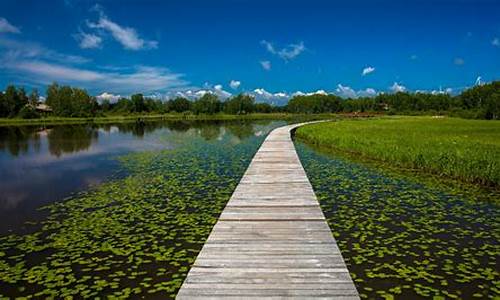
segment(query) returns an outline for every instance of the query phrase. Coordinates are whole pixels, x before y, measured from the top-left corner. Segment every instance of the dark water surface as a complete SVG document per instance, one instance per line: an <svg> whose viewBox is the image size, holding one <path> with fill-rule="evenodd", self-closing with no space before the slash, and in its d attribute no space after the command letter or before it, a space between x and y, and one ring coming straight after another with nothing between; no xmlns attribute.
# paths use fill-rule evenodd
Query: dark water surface
<svg viewBox="0 0 500 300"><path fill-rule="evenodd" d="M238 121L212 122L183 122L129 123L103 126L87 125L0 128L1 207L0 264L0 296L20 296L40 298L93 297L100 295L109 295L118 298L173 298L209 233L254 154L269 131L286 123L279 121Z"/></svg>
<svg viewBox="0 0 500 300"><path fill-rule="evenodd" d="M337 241L362 298L381 299L418 299L422 298L439 299L500 299L500 259L500 209L498 205L499 195L494 193L488 195L489 199L483 199L483 195L457 193L451 187L435 186L415 178L375 168L305 145L299 141L295 143L300 158L317 195L322 209Z"/></svg>

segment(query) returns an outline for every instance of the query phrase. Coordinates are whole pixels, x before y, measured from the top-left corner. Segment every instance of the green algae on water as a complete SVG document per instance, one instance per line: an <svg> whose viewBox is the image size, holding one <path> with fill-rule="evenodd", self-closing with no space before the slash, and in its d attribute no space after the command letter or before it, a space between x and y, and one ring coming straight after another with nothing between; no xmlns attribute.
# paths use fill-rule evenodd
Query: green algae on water
<svg viewBox="0 0 500 300"><path fill-rule="evenodd" d="M470 194L466 196L454 195L441 188L420 183L405 176L387 175L380 171L334 156L324 155L301 143L296 143L297 150L329 224L345 259L359 292L363 298L410 299L421 297L439 299L458 299L487 298L498 299L500 295L500 277L498 269L498 259L500 255L500 209L497 202L476 201Z"/></svg>
<svg viewBox="0 0 500 300"><path fill-rule="evenodd" d="M283 123L278 122L244 129L222 127L216 134L218 138L208 138L189 129L183 137L188 139L175 149L134 153L119 158L128 175L123 178L110 180L93 189L79 194L65 201L55 203L42 208L49 213L46 219L33 226L34 230L28 234L12 234L0 237L0 297L53 298L93 298L104 295L110 298L138 298L142 297L173 298L221 212L254 154L270 129Z"/></svg>

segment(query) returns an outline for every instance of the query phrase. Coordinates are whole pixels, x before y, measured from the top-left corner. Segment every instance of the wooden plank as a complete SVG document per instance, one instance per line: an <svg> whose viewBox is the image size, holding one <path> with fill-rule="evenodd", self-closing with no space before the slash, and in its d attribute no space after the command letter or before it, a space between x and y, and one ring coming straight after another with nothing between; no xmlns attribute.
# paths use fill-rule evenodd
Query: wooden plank
<svg viewBox="0 0 500 300"><path fill-rule="evenodd" d="M304 299L359 299L358 293L354 285L339 249L321 210L311 185L297 155L289 131L301 125L289 125L274 130L268 135L253 159L190 270L177 296L178 299L281 299L285 298Z"/></svg>

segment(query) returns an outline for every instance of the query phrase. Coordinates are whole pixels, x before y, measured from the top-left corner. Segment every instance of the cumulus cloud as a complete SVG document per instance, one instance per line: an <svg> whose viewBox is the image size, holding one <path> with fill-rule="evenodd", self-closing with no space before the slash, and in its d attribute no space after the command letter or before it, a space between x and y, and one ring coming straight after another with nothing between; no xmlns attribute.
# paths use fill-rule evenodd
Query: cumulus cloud
<svg viewBox="0 0 500 300"><path fill-rule="evenodd" d="M282 105L286 104L290 97L291 96L284 92L277 92L273 93L268 91L263 88L258 88L253 90L250 94L251 96L255 97L257 103L258 102L262 102L269 103L275 105Z"/></svg>
<svg viewBox="0 0 500 300"><path fill-rule="evenodd" d="M97 100L102 103L102 101L107 100L112 103L116 103L121 97L120 95L116 95L111 93L105 92L101 94L97 96L96 95Z"/></svg>
<svg viewBox="0 0 500 300"><path fill-rule="evenodd" d="M268 99L272 98L273 94L269 92L262 88L257 88L252 92L259 96L263 96L261 97Z"/></svg>
<svg viewBox="0 0 500 300"><path fill-rule="evenodd" d="M19 28L11 24L7 21L8 20L0 16L0 33L19 33L21 32Z"/></svg>
<svg viewBox="0 0 500 300"><path fill-rule="evenodd" d="M496 37L492 40L491 44L496 47L500 47L500 39L497 37Z"/></svg>
<svg viewBox="0 0 500 300"><path fill-rule="evenodd" d="M368 75L369 74L375 71L375 68L370 66L369 66L365 68L364 68L362 72L362 76Z"/></svg>
<svg viewBox="0 0 500 300"><path fill-rule="evenodd" d="M311 92L307 92L297 91L291 94L292 98L294 96L309 96L317 94L322 95L328 95L328 93L324 90L321 89L316 91Z"/></svg>
<svg viewBox="0 0 500 300"><path fill-rule="evenodd" d="M214 93L219 97L224 99L232 96L232 94L231 93L224 90L222 86L223 85L218 84L214 86Z"/></svg>
<svg viewBox="0 0 500 300"><path fill-rule="evenodd" d="M231 85L229 86L233 89L237 89L241 84L241 82L236 80L231 80L229 85Z"/></svg>
<svg viewBox="0 0 500 300"><path fill-rule="evenodd" d="M345 86L341 84L338 84L335 93L337 95L344 98L351 98L353 99L361 97L372 97L377 95L378 94L376 90L372 88L368 88L360 90L355 90L349 86Z"/></svg>
<svg viewBox="0 0 500 300"><path fill-rule="evenodd" d="M397 83L398 82L394 82L394 83L390 88L391 91L395 93L400 92L404 92L406 91L406 87Z"/></svg>
<svg viewBox="0 0 500 300"><path fill-rule="evenodd" d="M272 66L271 67L271 62L269 61L260 61L260 63L263 69L267 71L271 70Z"/></svg>
<svg viewBox="0 0 500 300"><path fill-rule="evenodd" d="M94 34L90 34L83 32L79 32L81 33L76 34L75 37L79 43L80 48L85 49L87 49L100 48L102 40L102 38Z"/></svg>
<svg viewBox="0 0 500 300"><path fill-rule="evenodd" d="M190 88L186 88L179 90L172 89L164 93L162 98L171 99L177 97L183 97L188 99L193 100L197 99L207 94L213 94L217 96L222 99L227 99L233 95L229 92L225 91L222 86L223 85L218 84L212 87L206 83L204 88L196 88L192 87Z"/></svg>
<svg viewBox="0 0 500 300"><path fill-rule="evenodd" d="M455 65L459 66L464 65L465 62L463 58L458 57L456 58L455 58L453 62L454 62Z"/></svg>
<svg viewBox="0 0 500 300"><path fill-rule="evenodd" d="M351 87L347 86L343 86L342 84L338 84L336 90L337 95L347 98L356 98L357 96L356 92Z"/></svg>
<svg viewBox="0 0 500 300"><path fill-rule="evenodd" d="M361 90L357 92L358 96L365 97L369 97L376 96L377 94L376 90L372 88L366 88L365 90Z"/></svg>
<svg viewBox="0 0 500 300"><path fill-rule="evenodd" d="M103 12L102 8L99 6L95 6L94 9L99 12L99 20L95 23L91 22L87 22L88 27L94 29L98 29L103 30L111 34L112 37L118 42L126 49L131 50L156 49L158 45L157 41L150 40L146 40L140 37L136 30L134 28L122 26L110 20Z"/></svg>
<svg viewBox="0 0 500 300"><path fill-rule="evenodd" d="M300 55L306 49L303 42L300 42L296 44L290 44L285 47L280 49L276 49L272 43L262 39L261 43L266 49L269 52L277 56L286 61L292 60L293 59Z"/></svg>
<svg viewBox="0 0 500 300"><path fill-rule="evenodd" d="M475 84L473 85L479 86L484 84L482 80L482 77L480 76L478 76L475 81Z"/></svg>

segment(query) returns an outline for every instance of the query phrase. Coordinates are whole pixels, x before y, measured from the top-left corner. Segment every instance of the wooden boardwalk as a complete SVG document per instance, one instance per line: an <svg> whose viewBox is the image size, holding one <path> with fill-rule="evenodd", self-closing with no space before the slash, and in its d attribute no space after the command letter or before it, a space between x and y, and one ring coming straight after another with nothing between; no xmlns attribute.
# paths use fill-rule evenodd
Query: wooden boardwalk
<svg viewBox="0 0 500 300"><path fill-rule="evenodd" d="M301 125L290 125L275 129L268 136L256 154L213 229L177 295L177 299L275 299L290 298L359 299L358 293L353 283L338 247L327 224L311 185L297 155L289 131Z"/></svg>

